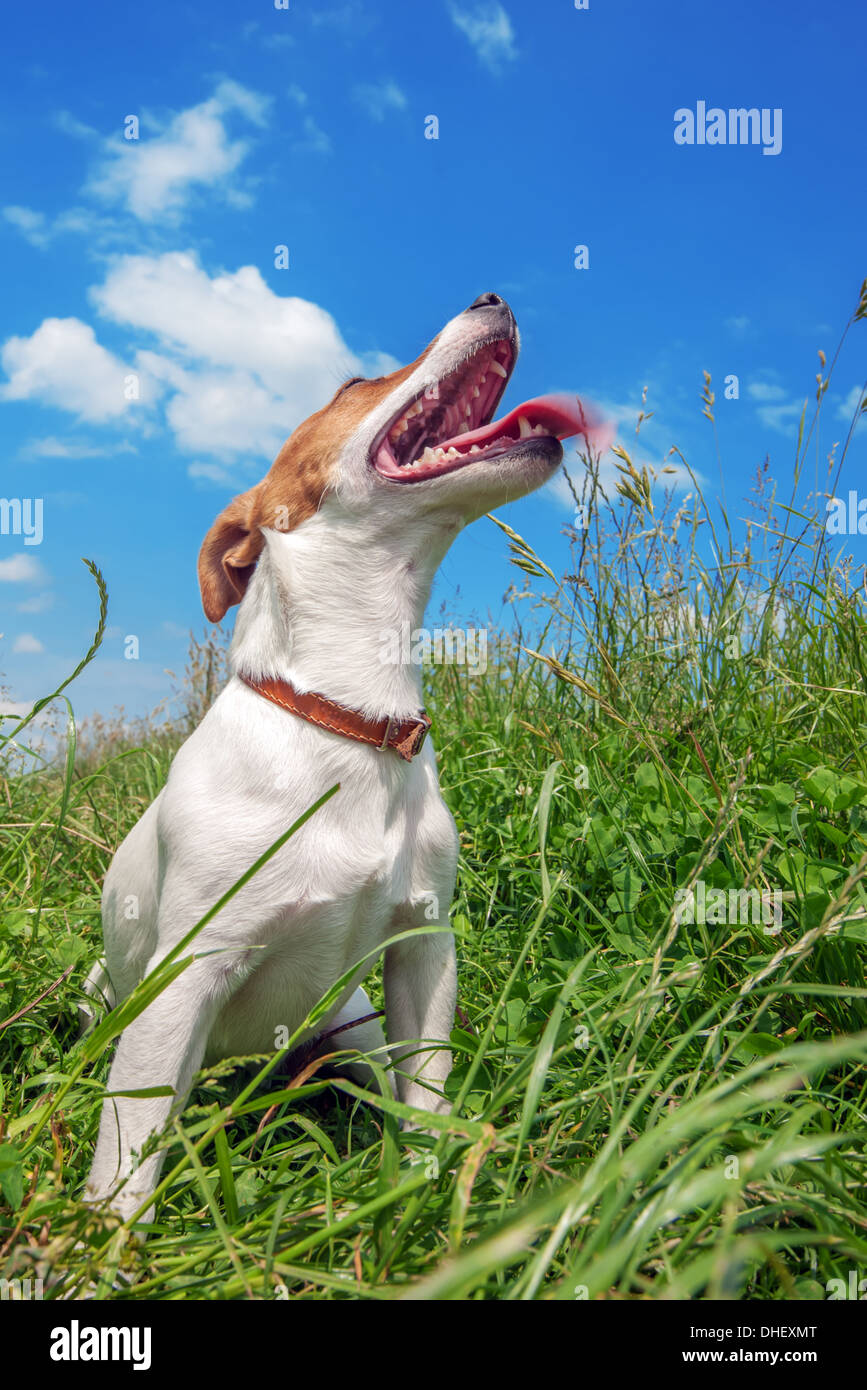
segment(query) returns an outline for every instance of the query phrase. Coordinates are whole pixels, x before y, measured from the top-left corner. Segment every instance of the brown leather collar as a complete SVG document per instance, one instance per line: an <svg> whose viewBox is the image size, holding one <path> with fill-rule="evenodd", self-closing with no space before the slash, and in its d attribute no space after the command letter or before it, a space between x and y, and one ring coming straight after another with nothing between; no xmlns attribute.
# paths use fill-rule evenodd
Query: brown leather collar
<svg viewBox="0 0 867 1390"><path fill-rule="evenodd" d="M423 709L416 717L400 720L390 717L379 720L368 719L359 711L346 707L315 692L297 692L290 682L277 678L253 679L239 672L240 679L250 688L260 695L303 719L343 736L375 746L380 751L392 748L403 760L410 761L420 752L432 723Z"/></svg>

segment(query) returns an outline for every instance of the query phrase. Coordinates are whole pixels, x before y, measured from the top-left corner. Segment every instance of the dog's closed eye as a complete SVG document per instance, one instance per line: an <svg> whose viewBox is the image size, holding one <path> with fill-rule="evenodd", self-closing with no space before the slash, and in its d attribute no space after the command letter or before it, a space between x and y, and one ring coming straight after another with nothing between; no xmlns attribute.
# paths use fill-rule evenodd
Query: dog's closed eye
<svg viewBox="0 0 867 1390"><path fill-rule="evenodd" d="M350 378L339 387L336 395L339 396L346 390L354 385L365 381L366 379L357 375L356 377Z"/></svg>
<svg viewBox="0 0 867 1390"><path fill-rule="evenodd" d="M374 386L386 379L382 377L372 378L366 378L361 376L357 376L349 379L340 386L335 394L335 399L339 398L347 389L359 384Z"/></svg>

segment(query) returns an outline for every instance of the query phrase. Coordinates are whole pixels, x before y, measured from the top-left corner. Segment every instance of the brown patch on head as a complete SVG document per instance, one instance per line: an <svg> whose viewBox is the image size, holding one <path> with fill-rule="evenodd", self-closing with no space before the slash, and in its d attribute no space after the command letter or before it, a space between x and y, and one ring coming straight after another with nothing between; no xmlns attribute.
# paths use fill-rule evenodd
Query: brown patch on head
<svg viewBox="0 0 867 1390"><path fill-rule="evenodd" d="M436 338L414 362L385 377L341 386L327 405L300 424L284 444L268 473L254 488L234 498L208 532L199 554L198 573L204 611L210 622L220 622L230 606L241 601L264 544L262 526L287 532L316 513L333 480L337 461L347 441L385 398L413 373L434 346Z"/></svg>

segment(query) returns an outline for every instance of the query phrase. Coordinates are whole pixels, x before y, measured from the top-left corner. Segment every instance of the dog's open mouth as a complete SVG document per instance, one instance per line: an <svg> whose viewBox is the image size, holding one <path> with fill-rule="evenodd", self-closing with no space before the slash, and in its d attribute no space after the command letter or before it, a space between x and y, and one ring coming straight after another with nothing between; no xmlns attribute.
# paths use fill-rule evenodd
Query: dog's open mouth
<svg viewBox="0 0 867 1390"><path fill-rule="evenodd" d="M500 420L491 419L514 367L515 355L511 341L503 339L482 344L454 371L431 386L407 406L381 433L370 452L375 469L384 479L406 483L429 480L474 463L495 460L532 442L536 452L550 454L552 464L560 460L559 440L580 433L590 438L593 426L577 397L562 395L535 398L516 407Z"/></svg>

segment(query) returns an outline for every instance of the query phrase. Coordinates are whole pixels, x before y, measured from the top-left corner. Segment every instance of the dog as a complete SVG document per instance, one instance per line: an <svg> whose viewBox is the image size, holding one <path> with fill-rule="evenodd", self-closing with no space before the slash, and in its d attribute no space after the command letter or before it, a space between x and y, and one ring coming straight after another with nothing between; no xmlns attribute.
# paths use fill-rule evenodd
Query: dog
<svg viewBox="0 0 867 1390"><path fill-rule="evenodd" d="M421 625L435 572L464 525L548 482L562 461L562 438L597 429L575 397L539 397L491 423L518 356L519 337L512 311L501 297L488 292L448 322L416 361L382 378L346 380L328 404L296 428L261 482L229 503L204 540L197 568L205 614L215 624L238 604L227 685L173 760L165 787L117 849L102 893L105 958L90 976L88 992L121 1002L277 838L336 783L340 788L223 907L194 939L195 960L126 1027L119 1040L107 1088L114 1093L170 1087L172 1095L106 1097L84 1200L106 1205L125 1221L146 1208L159 1180L162 1152L138 1159L145 1141L182 1108L200 1065L224 1057L273 1052L279 1028L294 1034L329 987L359 966L317 1031L341 1029L336 1046L376 1056L388 1067L398 1099L422 1113L447 1113L448 1044L456 1005L456 951L449 931L413 933L431 922L431 903L446 926L460 848L454 820L442 798L417 665L382 660L385 635ZM385 949L384 984L388 1043L361 984L385 941L406 934Z"/></svg>

